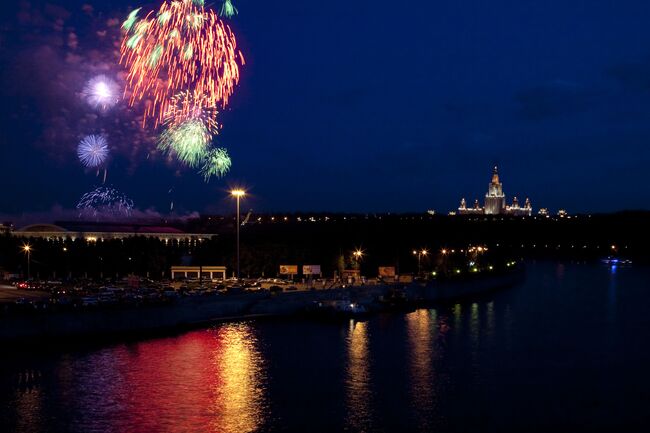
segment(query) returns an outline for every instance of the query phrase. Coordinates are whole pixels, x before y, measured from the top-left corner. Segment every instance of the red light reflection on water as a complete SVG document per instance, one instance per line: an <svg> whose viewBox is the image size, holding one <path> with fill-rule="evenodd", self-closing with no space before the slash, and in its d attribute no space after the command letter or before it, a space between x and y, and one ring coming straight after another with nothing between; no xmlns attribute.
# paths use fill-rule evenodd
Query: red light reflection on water
<svg viewBox="0 0 650 433"><path fill-rule="evenodd" d="M87 369L81 368L72 385L70 404L77 406L75 412L82 415L75 427L85 430L132 432L244 432L258 429L265 418L266 382L263 361L257 348L257 341L248 324L226 324L210 331L197 331L174 338L161 339L110 348L73 362L95 367ZM75 365L69 365L75 371Z"/></svg>

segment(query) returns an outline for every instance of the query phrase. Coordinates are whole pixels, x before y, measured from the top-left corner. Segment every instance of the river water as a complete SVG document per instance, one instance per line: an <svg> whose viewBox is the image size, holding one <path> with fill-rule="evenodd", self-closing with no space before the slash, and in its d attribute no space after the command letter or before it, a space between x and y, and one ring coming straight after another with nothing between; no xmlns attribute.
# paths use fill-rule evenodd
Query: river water
<svg viewBox="0 0 650 433"><path fill-rule="evenodd" d="M3 351L0 361L0 431L39 432L340 432L447 432L650 431L650 269L642 267L614 268L596 264L529 262L526 281L518 286L476 299L405 313L382 314L361 322L347 321L333 322L281 319L223 324L174 336L127 343L34 352Z"/></svg>

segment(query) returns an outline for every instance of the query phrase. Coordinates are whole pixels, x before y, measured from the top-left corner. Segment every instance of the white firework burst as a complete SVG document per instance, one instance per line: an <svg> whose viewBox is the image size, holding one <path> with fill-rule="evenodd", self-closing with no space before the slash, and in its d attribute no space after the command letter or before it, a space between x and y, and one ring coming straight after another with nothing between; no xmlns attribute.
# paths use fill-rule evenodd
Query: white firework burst
<svg viewBox="0 0 650 433"><path fill-rule="evenodd" d="M83 92L86 101L93 107L105 110L114 106L119 101L120 95L120 91L118 83L105 75L99 75L89 80L86 85Z"/></svg>
<svg viewBox="0 0 650 433"><path fill-rule="evenodd" d="M77 148L77 152L79 159L83 165L89 168L96 168L102 165L106 160L109 154L107 139L101 135L88 135L81 140Z"/></svg>

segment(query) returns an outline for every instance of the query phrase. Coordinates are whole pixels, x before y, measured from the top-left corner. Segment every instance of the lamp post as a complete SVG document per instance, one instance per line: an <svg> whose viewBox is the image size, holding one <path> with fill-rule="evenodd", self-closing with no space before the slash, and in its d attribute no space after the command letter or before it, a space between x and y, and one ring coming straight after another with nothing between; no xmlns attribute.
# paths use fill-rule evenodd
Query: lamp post
<svg viewBox="0 0 650 433"><path fill-rule="evenodd" d="M240 280L240 199L245 196L246 192L241 189L234 189L230 192L231 196L236 198L237 217L236 228L236 243L237 279Z"/></svg>
<svg viewBox="0 0 650 433"><path fill-rule="evenodd" d="M354 251L353 252L352 254L355 260L359 274L360 279L361 277L361 259L363 258L364 252L364 251L359 248ZM363 283L363 281L360 282Z"/></svg>
<svg viewBox="0 0 650 433"><path fill-rule="evenodd" d="M30 270L31 264L31 252L32 248L29 244L25 244L24 246L23 244L23 250L27 255L27 263L28 267L27 272L27 278L29 281L31 274Z"/></svg>
<svg viewBox="0 0 650 433"><path fill-rule="evenodd" d="M413 254L417 256L418 262L418 275L421 275L421 258L422 256L426 256L428 254L428 250L424 249L423 249L419 251L415 250L413 250Z"/></svg>

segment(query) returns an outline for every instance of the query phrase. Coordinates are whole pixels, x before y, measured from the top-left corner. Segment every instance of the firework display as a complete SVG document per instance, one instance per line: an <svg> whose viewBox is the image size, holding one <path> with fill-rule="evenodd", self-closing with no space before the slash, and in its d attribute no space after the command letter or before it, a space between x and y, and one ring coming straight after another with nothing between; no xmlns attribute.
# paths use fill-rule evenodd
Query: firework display
<svg viewBox="0 0 650 433"><path fill-rule="evenodd" d="M203 165L200 171L207 183L212 176L220 178L224 176L230 169L231 165L231 160L226 149L220 148L212 148L207 153Z"/></svg>
<svg viewBox="0 0 650 433"><path fill-rule="evenodd" d="M143 124L152 119L156 127L163 121L174 96L184 91L189 91L194 95L199 95L202 106L209 109L226 106L239 80L239 68L243 61L243 57L237 48L236 39L229 27L223 23L214 11L205 8L202 1L192 0L172 0L164 3L156 14L152 12L138 20L138 13L132 13L122 26L125 32L121 48L121 63L127 68L127 90L129 94L129 103L132 107L136 102L146 100Z"/></svg>
<svg viewBox="0 0 650 433"><path fill-rule="evenodd" d="M81 216L104 217L112 218L119 217L125 217L130 216L134 206L133 201L123 194L113 188L101 186L83 195L77 205L79 211Z"/></svg>
<svg viewBox="0 0 650 433"><path fill-rule="evenodd" d="M120 92L118 84L115 81L104 75L100 75L89 80L84 89L83 94L89 104L95 108L104 109L110 108L119 102Z"/></svg>
<svg viewBox="0 0 650 433"><path fill-rule="evenodd" d="M109 154L108 144L106 138L101 135L90 135L83 138L80 142L77 149L77 154L80 161L85 167L92 168L96 168L104 164Z"/></svg>
<svg viewBox="0 0 650 433"><path fill-rule="evenodd" d="M244 59L237 47L235 35L219 16L230 18L238 13L231 0L223 0L218 13L205 6L204 0L165 0L156 11L145 12L141 7L131 11L121 25L120 63L126 69L124 89L108 75L96 75L85 84L81 93L90 107L104 111L114 106L123 98L131 108L139 110L142 116L141 129L153 128L158 136L157 146L160 151L177 159L181 164L198 170L207 183L213 177L221 178L229 172L232 162L227 150L222 147L212 147L213 138L219 133L221 126L217 119L220 110L226 107L238 83ZM83 195L77 205L81 216L104 217L125 217L131 214L133 203L127 196L112 188L102 186ZM105 181L109 151L106 135L89 135L82 138L77 147L77 157L84 167L97 169L98 176L102 167ZM107 114L103 113L98 119L107 119Z"/></svg>
<svg viewBox="0 0 650 433"><path fill-rule="evenodd" d="M171 126L160 135L158 146L161 151L168 153L172 153L183 163L190 167L198 167L206 157L212 137L204 123L199 120L193 119L180 124L176 126Z"/></svg>

